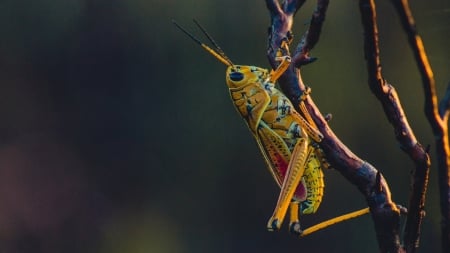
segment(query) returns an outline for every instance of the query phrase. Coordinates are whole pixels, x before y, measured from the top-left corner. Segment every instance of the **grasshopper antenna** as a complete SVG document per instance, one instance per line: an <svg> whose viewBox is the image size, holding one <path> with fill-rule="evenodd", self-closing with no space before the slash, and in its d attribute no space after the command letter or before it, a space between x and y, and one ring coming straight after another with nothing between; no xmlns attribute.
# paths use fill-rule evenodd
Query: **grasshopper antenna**
<svg viewBox="0 0 450 253"><path fill-rule="evenodd" d="M214 46L219 54L226 60L229 61L227 62L233 66L235 66L234 65L230 59L228 58L224 52L212 37L206 30L197 20L193 19L193 21L200 29L209 40Z"/></svg>
<svg viewBox="0 0 450 253"><path fill-rule="evenodd" d="M233 65L229 59L225 56L226 57L223 56L219 53L205 44L203 43L197 38L176 22L176 21L172 19L172 23L183 32L187 35L195 42L211 54L217 59L224 64L228 66L233 66Z"/></svg>

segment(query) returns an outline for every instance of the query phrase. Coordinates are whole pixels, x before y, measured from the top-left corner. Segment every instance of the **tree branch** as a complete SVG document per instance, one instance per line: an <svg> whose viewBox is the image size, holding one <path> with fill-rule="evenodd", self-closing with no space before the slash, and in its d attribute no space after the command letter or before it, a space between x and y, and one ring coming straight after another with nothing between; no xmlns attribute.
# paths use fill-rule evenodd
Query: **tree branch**
<svg viewBox="0 0 450 253"><path fill-rule="evenodd" d="M407 0L391 0L396 9L405 32L407 33L408 41L412 50L421 75L425 98L425 114L430 124L436 139L436 148L438 168L438 176L442 222L442 252L450 252L450 146L449 141L448 118L450 99L450 88L448 88L446 93L439 106L436 91L435 82L431 66L428 60L421 37L418 34L413 16Z"/></svg>
<svg viewBox="0 0 450 253"><path fill-rule="evenodd" d="M273 69L276 69L278 63L275 59L277 50L280 46L283 40L291 40L292 38L291 29L294 15L306 0L290 1L286 1L290 4L284 4L284 10L280 6L278 0L266 0L266 5L269 10L271 19L271 25L268 30L268 45L267 54L268 60ZM286 84L282 89L287 97L296 105L300 102L299 99L302 94L302 91L298 85L289 85L292 83L298 83L299 80L296 74L295 66L291 64L285 73L280 77L279 82L281 84Z"/></svg>
<svg viewBox="0 0 450 253"><path fill-rule="evenodd" d="M446 92L443 98L439 104L439 112L440 116L444 122L447 122L448 120L448 116L450 112L450 82L447 87Z"/></svg>
<svg viewBox="0 0 450 253"><path fill-rule="evenodd" d="M286 0L288 1L284 1L284 6L283 8L284 12L290 15L295 15L295 14L301 7L306 1L307 0Z"/></svg>
<svg viewBox="0 0 450 253"><path fill-rule="evenodd" d="M415 135L410 127L396 91L394 87L386 82L382 75L381 61L379 56L378 37L378 31L376 17L375 4L374 0L360 0L359 4L364 32L364 47L369 79L369 84L370 88L382 105L388 119L394 128L395 136L403 151L406 152L413 161L415 165L415 169L413 172L413 180L409 202L408 212L404 238L404 246L407 252L413 252L418 245L420 233L420 228L424 214L425 194L427 189L430 161L428 153L416 139Z"/></svg>
<svg viewBox="0 0 450 253"><path fill-rule="evenodd" d="M325 19L325 16L329 2L329 0L317 0L317 6L313 14L311 19L309 28L302 38L298 45L293 57L294 65L297 67L302 67L300 66L313 62L318 58L313 58L309 57L309 53L314 47L318 41L320 36L323 23Z"/></svg>
<svg viewBox="0 0 450 253"><path fill-rule="evenodd" d="M437 97L435 87L435 83L432 69L427 57L421 37L418 35L414 19L409 6L408 0L390 0L396 9L405 32L407 33L408 41L411 47L422 78L423 86L425 94L425 109L426 115L435 133L441 131L441 127L440 126L441 120L438 116Z"/></svg>
<svg viewBox="0 0 450 253"><path fill-rule="evenodd" d="M337 137L331 129L311 98L312 97L306 96L305 105L308 111L317 125L319 130L325 136L320 144L331 166L335 168L348 180L357 187L359 191L363 194L370 208L372 217L374 222L380 250L383 252L403 252L399 240L399 220L400 212L396 205L392 202L389 188L387 183L383 176L370 164L364 161L358 157L346 147ZM293 103L298 111L299 109L300 98L306 88L301 79L300 70L296 65L302 66L297 61L302 62L302 55L307 58L308 53L318 40L322 24L325 17L326 9L328 2L319 0L313 18L317 20L312 22L306 34L304 35L300 44L297 48L294 60L288 70L283 74L279 80L280 86L283 91ZM266 0L271 16L271 26L269 30L268 46L267 55L272 68L276 68L275 54L282 41L291 37L290 31L293 21L293 17L302 4L297 4L298 8L294 12L279 8L278 2Z"/></svg>

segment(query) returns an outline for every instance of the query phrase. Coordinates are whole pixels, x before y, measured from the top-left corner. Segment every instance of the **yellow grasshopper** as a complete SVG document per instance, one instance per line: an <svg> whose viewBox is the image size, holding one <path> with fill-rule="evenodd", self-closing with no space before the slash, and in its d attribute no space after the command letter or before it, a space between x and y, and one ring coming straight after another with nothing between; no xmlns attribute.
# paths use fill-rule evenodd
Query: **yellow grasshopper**
<svg viewBox="0 0 450 253"><path fill-rule="evenodd" d="M329 225L367 213L368 208L337 217L314 226L306 230L300 230L299 214L311 214L316 212L322 200L324 187L322 167L328 167L320 149L317 144L321 142L322 136L302 102L300 106L303 116L296 111L290 101L282 92L275 88L276 81L290 65L289 42L284 40L277 52L277 59L280 63L277 69L271 71L254 66L234 65L213 39L199 23L193 20L214 46L215 50L206 45L174 21L172 22L193 40L221 62L227 66L226 75L226 83L229 89L231 98L237 110L244 119L253 135L269 169L274 179L281 188L278 200L272 216L268 222L267 227L269 231L279 230L289 207L290 213L290 220L289 229L292 233L302 236L312 233Z"/></svg>

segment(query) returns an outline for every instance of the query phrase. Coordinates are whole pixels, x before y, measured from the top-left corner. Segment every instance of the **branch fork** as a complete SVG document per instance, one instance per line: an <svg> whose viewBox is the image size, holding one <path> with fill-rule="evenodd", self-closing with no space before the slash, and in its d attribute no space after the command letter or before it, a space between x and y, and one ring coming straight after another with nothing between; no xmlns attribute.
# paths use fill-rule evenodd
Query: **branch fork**
<svg viewBox="0 0 450 253"><path fill-rule="evenodd" d="M403 246L400 241L400 214L406 212L405 208L400 208L393 202L387 181L377 169L357 156L342 143L327 124L329 117L324 118L315 104L312 98L305 93L307 89L302 80L300 70L303 65L313 62L317 59L309 56L310 51L315 46L319 39L329 0L318 0L308 29L301 38L292 57L292 62L288 69L279 79L280 88L300 112L299 104L302 100L324 138L319 144L326 156L331 166L337 170L350 182L355 185L367 201L375 226L380 252L414 252L417 246L420 233L420 227L424 213L425 194L427 187L430 164L428 149L424 149L418 141L409 125L398 95L394 87L385 80L382 75L379 54L377 25L374 0L359 0L364 36L364 52L366 57L370 88L381 104L389 121L393 127L395 136L403 151L407 153L414 162L413 181L408 210ZM271 25L269 29L267 56L272 68L277 68L276 51L284 40L292 41L291 30L294 16L306 0L287 0L280 3L276 0L265 0L271 19ZM450 85L447 93L440 105L439 110L440 120L448 120L450 101ZM432 73L427 60L422 59L419 63L419 67L423 67L422 73L428 75ZM397 9L405 10L405 0L391 0L404 4ZM403 16L413 21L408 8ZM429 118L436 118L437 109L433 109L434 116ZM426 95L434 95L433 91L426 91ZM416 48L423 49L423 45L419 43ZM421 38L414 34L411 38ZM410 30L416 32L412 25ZM427 76L422 80L430 80ZM450 160L447 155L447 162Z"/></svg>

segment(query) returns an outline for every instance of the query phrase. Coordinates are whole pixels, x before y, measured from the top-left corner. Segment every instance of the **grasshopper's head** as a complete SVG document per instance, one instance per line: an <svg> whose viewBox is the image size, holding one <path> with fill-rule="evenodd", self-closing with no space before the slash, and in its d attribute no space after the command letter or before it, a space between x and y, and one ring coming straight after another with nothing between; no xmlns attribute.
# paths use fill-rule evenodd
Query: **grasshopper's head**
<svg viewBox="0 0 450 253"><path fill-rule="evenodd" d="M268 71L265 69L253 66L237 65L232 65L227 68L226 75L226 82L229 88L235 88L251 83L263 82L268 76Z"/></svg>

